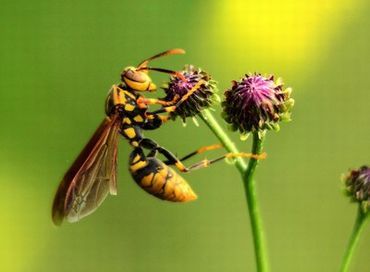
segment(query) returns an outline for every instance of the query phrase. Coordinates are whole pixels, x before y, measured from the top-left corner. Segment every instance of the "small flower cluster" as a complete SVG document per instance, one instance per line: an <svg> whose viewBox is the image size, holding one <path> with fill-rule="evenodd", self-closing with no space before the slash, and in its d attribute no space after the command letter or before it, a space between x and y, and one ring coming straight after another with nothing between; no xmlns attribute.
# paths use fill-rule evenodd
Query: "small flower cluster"
<svg viewBox="0 0 370 272"><path fill-rule="evenodd" d="M366 166L363 166L358 169L351 170L344 178L346 193L354 202L359 202L363 208L364 211L367 212L370 206L370 167Z"/></svg>
<svg viewBox="0 0 370 272"><path fill-rule="evenodd" d="M166 94L166 97L162 100L171 101L176 98L180 99L187 95L189 95L171 114L172 119L174 119L178 116L183 119L184 122L187 117L192 117L198 114L202 110L211 106L217 97L216 93L216 83L209 74L202 70L191 65L186 65L183 71L179 72L180 75L173 75L167 85L163 87ZM194 90L190 95L188 93Z"/></svg>
<svg viewBox="0 0 370 272"><path fill-rule="evenodd" d="M274 80L274 76L265 77L260 74L247 74L239 81L233 81L232 88L225 91L225 100L222 104L223 108L223 116L226 122L231 124L231 130L238 130L244 134L251 132L267 130L280 130L278 122L283 121L290 121L291 109L294 104L294 100L290 97L292 89L290 88L283 89L283 84L281 79Z"/></svg>

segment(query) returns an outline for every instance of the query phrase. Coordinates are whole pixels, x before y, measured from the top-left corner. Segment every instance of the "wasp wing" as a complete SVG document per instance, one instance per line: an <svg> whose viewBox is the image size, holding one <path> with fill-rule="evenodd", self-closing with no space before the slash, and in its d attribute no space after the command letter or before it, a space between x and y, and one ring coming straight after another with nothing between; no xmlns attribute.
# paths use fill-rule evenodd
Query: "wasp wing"
<svg viewBox="0 0 370 272"><path fill-rule="evenodd" d="M52 212L52 218L55 224L59 225L65 217L70 222L75 222L95 211L103 201L109 193L116 194L116 178L117 156L118 134L120 123L120 118L116 115L111 118L105 118L90 140L86 145L70 168L64 176L55 195Z"/></svg>

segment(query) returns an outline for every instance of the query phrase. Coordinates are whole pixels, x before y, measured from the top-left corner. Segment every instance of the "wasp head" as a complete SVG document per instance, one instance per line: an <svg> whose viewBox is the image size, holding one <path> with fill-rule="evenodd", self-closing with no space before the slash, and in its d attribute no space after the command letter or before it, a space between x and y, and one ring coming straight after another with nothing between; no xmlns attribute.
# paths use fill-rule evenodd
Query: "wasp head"
<svg viewBox="0 0 370 272"><path fill-rule="evenodd" d="M135 91L147 91L151 92L156 90L157 88L155 84L152 81L148 74L148 70L140 70L134 67L130 66L125 68L121 75L121 78L122 82L126 83L128 87L134 90Z"/></svg>
<svg viewBox="0 0 370 272"><path fill-rule="evenodd" d="M186 52L182 49L171 49L166 51L162 52L144 60L136 67L129 66L125 68L121 75L122 82L126 83L128 87L136 91L147 91L151 92L156 91L157 87L152 81L148 74L148 70L152 70L172 74L176 73L170 70L158 68L154 68L148 67L148 63L153 60L165 56L179 54L183 54Z"/></svg>

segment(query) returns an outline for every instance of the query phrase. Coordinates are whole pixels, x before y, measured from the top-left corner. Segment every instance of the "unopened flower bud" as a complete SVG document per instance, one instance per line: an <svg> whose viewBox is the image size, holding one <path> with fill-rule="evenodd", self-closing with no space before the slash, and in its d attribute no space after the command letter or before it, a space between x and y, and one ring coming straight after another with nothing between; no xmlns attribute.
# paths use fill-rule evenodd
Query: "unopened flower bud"
<svg viewBox="0 0 370 272"><path fill-rule="evenodd" d="M274 80L273 76L266 77L259 74L248 74L239 81L233 81L232 87L225 92L225 99L222 104L223 108L223 117L231 126L232 130L238 130L243 134L256 131L259 132L266 130L280 130L279 121L290 121L291 110L294 104L294 100L290 97L292 90L291 88L284 89L281 79Z"/></svg>
<svg viewBox="0 0 370 272"><path fill-rule="evenodd" d="M363 208L364 212L367 212L370 205L370 168L367 166L363 166L358 169L351 170L344 178L346 193L352 200L352 201L360 203Z"/></svg>

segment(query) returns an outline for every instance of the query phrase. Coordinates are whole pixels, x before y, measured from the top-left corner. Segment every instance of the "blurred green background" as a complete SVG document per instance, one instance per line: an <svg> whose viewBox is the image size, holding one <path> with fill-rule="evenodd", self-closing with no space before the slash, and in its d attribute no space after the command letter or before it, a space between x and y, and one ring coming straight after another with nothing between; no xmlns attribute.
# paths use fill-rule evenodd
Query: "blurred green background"
<svg viewBox="0 0 370 272"><path fill-rule="evenodd" d="M165 49L181 47L187 50L187 55L170 57L156 61L155 66L179 69L187 62L202 67L213 75L222 91L229 87L231 80L238 79L246 72L272 73L283 78L287 86L293 87L296 104L293 113L293 123L283 124L280 133L269 133L265 147L270 157L257 169L258 190L268 243L272 271L337 271L355 218L356 208L342 195L340 175L349 168L369 163L369 90L368 81L370 70L370 3L364 0L262 1L152 1L58 1L54 0L28 1L2 0L0 12L0 119L2 128L0 135L0 271L234 271L255 271L253 247L242 184L235 168L224 163L185 176L199 196L197 201L187 204L174 204L159 201L142 191L131 179L127 170L127 158L131 149L125 141L121 141L119 159L119 196L108 198L97 212L76 224L65 224L59 228L53 226L50 217L51 201L60 179L104 116L103 107L106 94L111 85L118 82L121 70ZM216 139L202 122L198 128L190 121L185 128L179 120L146 134L174 152L184 154L202 145L216 143ZM370 232L366 228L351 267L353 271L369 271L369 256ZM241 142L237 134L232 136L241 150L249 150L251 141ZM151 74L156 83L166 81L166 75Z"/></svg>

